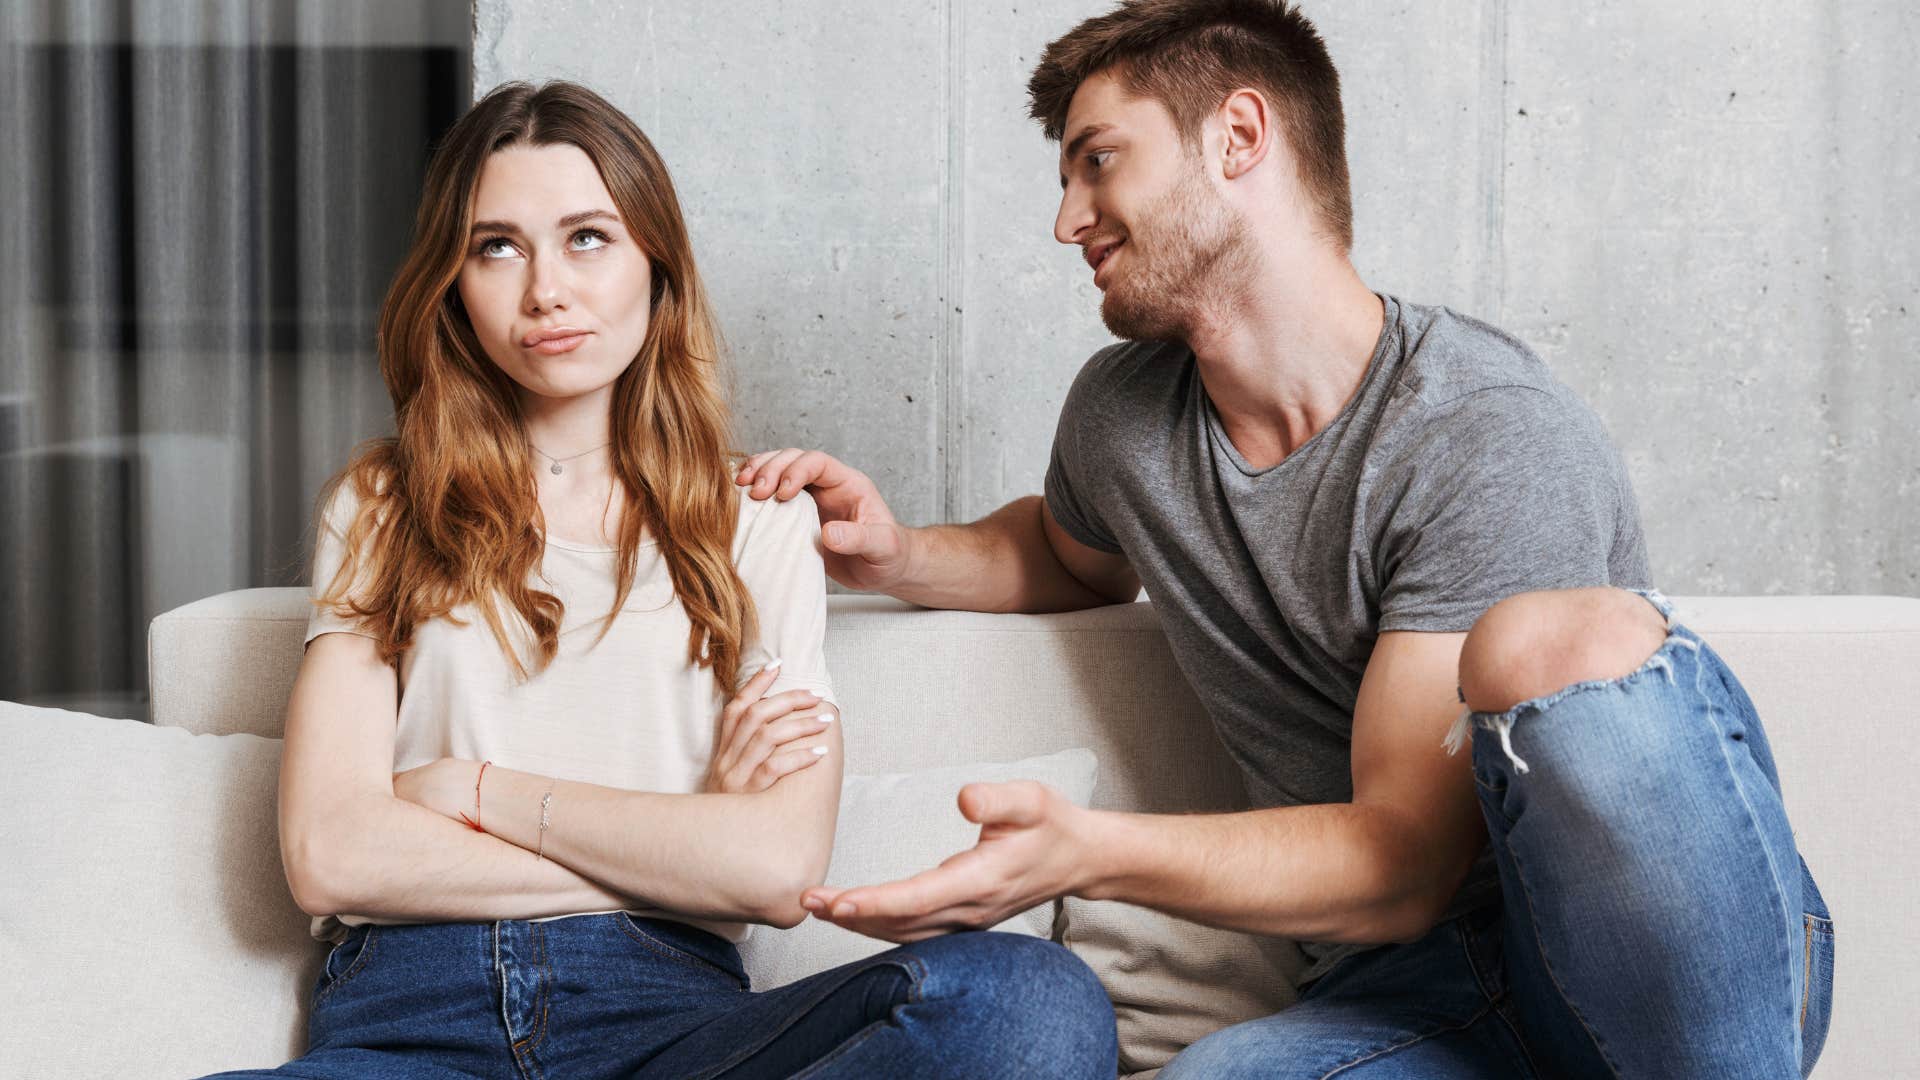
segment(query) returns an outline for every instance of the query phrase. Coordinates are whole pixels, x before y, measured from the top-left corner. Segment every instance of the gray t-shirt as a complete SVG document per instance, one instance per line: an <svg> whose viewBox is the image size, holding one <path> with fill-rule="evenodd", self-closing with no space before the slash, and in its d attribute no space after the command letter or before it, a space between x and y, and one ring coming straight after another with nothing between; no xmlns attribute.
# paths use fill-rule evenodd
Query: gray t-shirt
<svg viewBox="0 0 1920 1080"><path fill-rule="evenodd" d="M1444 308L1410 305L1384 295L1385 325L1360 387L1333 421L1277 465L1255 470L1230 443L1183 344L1124 342L1096 353L1076 378L1061 413L1045 483L1046 504L1067 533L1092 548L1126 555L1152 600L1178 662L1243 773L1253 807L1346 802L1351 799L1351 728L1357 693L1377 636L1383 631L1465 631L1491 605L1519 591L1598 585L1651 587L1639 512L1623 464L1598 418L1525 345L1495 328ZM1483 852L1448 912L1455 915L1498 897L1491 855ZM1315 977L1355 947L1307 943Z"/></svg>

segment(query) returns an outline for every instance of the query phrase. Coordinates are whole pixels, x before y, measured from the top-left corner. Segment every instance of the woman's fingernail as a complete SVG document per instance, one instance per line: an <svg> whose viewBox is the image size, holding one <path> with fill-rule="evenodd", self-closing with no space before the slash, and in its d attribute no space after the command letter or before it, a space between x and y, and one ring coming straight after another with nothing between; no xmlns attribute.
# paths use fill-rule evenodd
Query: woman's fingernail
<svg viewBox="0 0 1920 1080"><path fill-rule="evenodd" d="M782 658L776 657L770 661L762 668L762 673L777 670L780 668L783 662Z"/></svg>
<svg viewBox="0 0 1920 1080"><path fill-rule="evenodd" d="M824 746L815 746L811 752L816 756L825 756L828 752L828 748Z"/></svg>
<svg viewBox="0 0 1920 1080"><path fill-rule="evenodd" d="M818 719L821 724L831 724L834 719L833 715L823 713L818 716Z"/></svg>

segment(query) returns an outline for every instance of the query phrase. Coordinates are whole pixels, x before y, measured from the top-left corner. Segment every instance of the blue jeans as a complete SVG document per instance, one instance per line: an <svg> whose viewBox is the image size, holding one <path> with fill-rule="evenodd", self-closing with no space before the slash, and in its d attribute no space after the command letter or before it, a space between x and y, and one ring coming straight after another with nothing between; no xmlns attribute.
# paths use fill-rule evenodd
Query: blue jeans
<svg viewBox="0 0 1920 1080"><path fill-rule="evenodd" d="M358 927L330 953L314 990L307 1053L277 1070L221 1073L220 1077L287 1076L389 1080L443 1077L566 1078L1062 1076L1113 1080L1117 1055L1114 1012L1087 965L1053 942L1005 933L960 933L898 948L770 991L751 993L737 949L719 937L685 924L615 913L540 922L447 923Z"/></svg>
<svg viewBox="0 0 1920 1080"><path fill-rule="evenodd" d="M1474 777L1502 887L1501 903L1444 923L1416 942L1365 951L1340 961L1284 1012L1216 1032L1175 1058L1160 1080L1244 1077L1448 1078L1453 1077L1721 1077L1751 1080L1805 1076L1821 1052L1830 1018L1834 929L1818 889L1796 850L1767 739L1749 697L1711 647L1672 618L1672 607L1658 593L1645 593L1668 620L1668 637L1643 667L1620 679L1580 683L1498 714L1472 714Z"/></svg>

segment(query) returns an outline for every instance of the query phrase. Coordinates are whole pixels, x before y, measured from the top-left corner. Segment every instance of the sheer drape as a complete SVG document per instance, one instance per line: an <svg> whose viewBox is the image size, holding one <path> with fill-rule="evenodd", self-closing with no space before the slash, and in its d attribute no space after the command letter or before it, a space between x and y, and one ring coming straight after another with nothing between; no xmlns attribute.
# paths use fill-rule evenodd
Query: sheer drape
<svg viewBox="0 0 1920 1080"><path fill-rule="evenodd" d="M0 696L123 715L143 715L146 622L158 612L227 589L303 581L313 496L359 440L390 429L389 406L373 360L373 324L380 294L406 242L427 147L467 100L467 8L463 2L262 4L254 0L34 2L7 4L0 107L0 372Z"/></svg>

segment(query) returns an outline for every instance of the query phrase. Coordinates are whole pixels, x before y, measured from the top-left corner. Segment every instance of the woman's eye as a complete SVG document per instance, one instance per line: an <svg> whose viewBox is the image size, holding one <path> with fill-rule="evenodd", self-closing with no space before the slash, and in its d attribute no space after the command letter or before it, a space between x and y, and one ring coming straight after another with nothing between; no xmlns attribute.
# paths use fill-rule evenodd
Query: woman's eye
<svg viewBox="0 0 1920 1080"><path fill-rule="evenodd" d="M575 233L572 238L572 250L581 251L594 250L606 246L610 242L607 235L597 230L587 229Z"/></svg>
<svg viewBox="0 0 1920 1080"><path fill-rule="evenodd" d="M508 257L512 252L512 247L509 241L503 238L494 238L483 243L479 251L481 256L487 258L501 258Z"/></svg>

